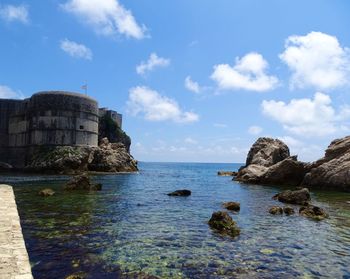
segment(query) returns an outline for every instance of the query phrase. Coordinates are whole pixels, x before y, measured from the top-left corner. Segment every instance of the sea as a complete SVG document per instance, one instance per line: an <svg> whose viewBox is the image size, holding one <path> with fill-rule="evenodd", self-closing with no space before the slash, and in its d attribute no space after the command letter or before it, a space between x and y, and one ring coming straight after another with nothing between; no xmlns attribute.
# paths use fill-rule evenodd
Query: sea
<svg viewBox="0 0 350 279"><path fill-rule="evenodd" d="M130 174L96 175L92 177L93 181L103 184L102 192L64 192L63 187L69 176L1 175L0 181L14 186L15 195L21 219L22 228L32 267L33 276L37 279L60 279L73 274L88 278L277 278L350 278L350 193L323 191L312 191L312 203L325 209L329 214L329 218L322 221L315 221L298 215L286 216L273 216L268 213L270 206L283 205L271 197L285 188L278 185L272 186L253 185L237 183L230 177L217 176L219 170L236 171L242 164L184 163L149 163L139 162L139 172ZM241 230L241 234L236 238L220 235L207 225L213 212L223 210L222 203L228 201L241 202L241 211L230 214ZM193 191L190 197L171 197L166 194L180 188ZM44 198L37 194L42 188L52 188L57 195ZM297 213L299 206L294 206Z"/></svg>

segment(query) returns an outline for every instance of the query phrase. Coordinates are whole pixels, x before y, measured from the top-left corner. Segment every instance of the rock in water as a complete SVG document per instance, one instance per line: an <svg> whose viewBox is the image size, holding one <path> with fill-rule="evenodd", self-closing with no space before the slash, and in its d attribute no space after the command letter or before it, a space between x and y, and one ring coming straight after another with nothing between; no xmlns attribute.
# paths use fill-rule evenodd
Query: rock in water
<svg viewBox="0 0 350 279"><path fill-rule="evenodd" d="M324 219L328 217L328 215L325 210L319 207L311 205L309 205L300 208L299 213L301 215L319 221Z"/></svg>
<svg viewBox="0 0 350 279"><path fill-rule="evenodd" d="M308 204L311 198L310 197L310 193L308 189L306 188L304 188L300 190L290 191L292 190L287 190L275 195L273 198L276 199L281 202L286 203L293 204L304 205Z"/></svg>
<svg viewBox="0 0 350 279"><path fill-rule="evenodd" d="M282 215L283 213L283 209L281 207L277 206L274 206L269 209L269 213L273 215Z"/></svg>
<svg viewBox="0 0 350 279"><path fill-rule="evenodd" d="M225 202L224 204L223 202L223 207L227 209L227 210L236 211L240 211L240 203L238 202Z"/></svg>
<svg viewBox="0 0 350 279"><path fill-rule="evenodd" d="M350 192L350 177L349 173L350 165L350 136L332 141L327 149L323 158L315 162L311 166L311 170L305 176L302 185L309 187L343 191Z"/></svg>
<svg viewBox="0 0 350 279"><path fill-rule="evenodd" d="M44 189L40 191L39 191L38 195L45 197L53 196L55 193L52 189L47 188L45 189Z"/></svg>
<svg viewBox="0 0 350 279"><path fill-rule="evenodd" d="M289 206L283 208L283 212L287 215L293 215L295 212L293 208L291 207L287 207Z"/></svg>
<svg viewBox="0 0 350 279"><path fill-rule="evenodd" d="M169 196L189 196L191 195L191 191L189 190L183 189L185 190L177 190L173 192L166 194Z"/></svg>
<svg viewBox="0 0 350 279"><path fill-rule="evenodd" d="M236 176L237 174L237 172L231 171L218 171L218 176Z"/></svg>
<svg viewBox="0 0 350 279"><path fill-rule="evenodd" d="M254 164L267 167L271 166L289 157L290 155L289 149L287 145L280 140L279 139L275 139L263 137L264 138L260 138L254 143L249 152L246 161L246 166Z"/></svg>
<svg viewBox="0 0 350 279"><path fill-rule="evenodd" d="M209 226L213 229L217 231L222 234L234 237L238 236L240 234L240 230L237 226L236 222L234 222L227 212L222 211L218 211L213 213L211 218L209 221Z"/></svg>
<svg viewBox="0 0 350 279"><path fill-rule="evenodd" d="M95 191L99 191L102 189L102 185L100 184L92 184L90 178L88 174L84 173L84 174L77 175L75 176L69 181L65 184L64 189L65 190L71 191L72 190L82 190Z"/></svg>

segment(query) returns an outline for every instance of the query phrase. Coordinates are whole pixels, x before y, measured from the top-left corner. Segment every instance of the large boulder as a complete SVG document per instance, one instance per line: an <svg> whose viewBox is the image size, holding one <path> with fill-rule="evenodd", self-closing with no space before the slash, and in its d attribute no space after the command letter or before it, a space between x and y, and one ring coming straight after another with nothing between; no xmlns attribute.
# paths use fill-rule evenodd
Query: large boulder
<svg viewBox="0 0 350 279"><path fill-rule="evenodd" d="M303 205L307 205L310 201L311 199L309 190L307 188L303 188L303 189L293 191L291 190L287 190L280 193L274 196L273 198L276 199L281 202L285 203Z"/></svg>
<svg viewBox="0 0 350 279"><path fill-rule="evenodd" d="M350 138L349 136L342 139L335 140L331 143L327 149L323 158L315 162L311 166L311 170L305 176L301 184L311 188L319 188L337 190L345 191L350 192L350 171L349 173L350 165Z"/></svg>
<svg viewBox="0 0 350 279"><path fill-rule="evenodd" d="M265 137L261 137L252 146L249 151L246 161L246 166L253 164L268 167L273 165L289 157L290 155L289 149L287 145L278 139L274 139Z"/></svg>
<svg viewBox="0 0 350 279"><path fill-rule="evenodd" d="M257 184L260 183L260 179L265 173L268 169L267 167L253 164L241 169L240 170L234 180L241 182Z"/></svg>
<svg viewBox="0 0 350 279"><path fill-rule="evenodd" d="M232 202L225 202L223 203L223 207L227 209L227 210L234 211L240 211L240 204L239 202L235 202L231 201Z"/></svg>
<svg viewBox="0 0 350 279"><path fill-rule="evenodd" d="M38 192L38 195L45 197L47 197L55 195L55 193L52 189L48 188L44 189L43 189Z"/></svg>
<svg viewBox="0 0 350 279"><path fill-rule="evenodd" d="M295 156L284 159L283 161L277 163L270 167L261 175L260 179L260 183L265 184L288 185L294 186L299 185L303 180L306 173L308 169L306 164L297 160L296 156Z"/></svg>
<svg viewBox="0 0 350 279"><path fill-rule="evenodd" d="M236 222L233 221L233 220L227 212L222 211L218 211L213 213L211 218L208 223L211 228L215 230L221 234L231 236L231 237L235 237L239 235L240 234L240 230L237 226Z"/></svg>

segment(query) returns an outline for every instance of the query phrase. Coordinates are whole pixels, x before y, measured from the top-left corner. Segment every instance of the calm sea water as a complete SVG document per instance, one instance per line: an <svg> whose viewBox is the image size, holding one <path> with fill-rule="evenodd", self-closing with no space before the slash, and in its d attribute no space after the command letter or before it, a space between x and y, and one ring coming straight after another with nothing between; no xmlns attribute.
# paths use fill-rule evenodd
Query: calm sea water
<svg viewBox="0 0 350 279"><path fill-rule="evenodd" d="M102 192L65 192L61 190L63 183L69 178L53 176L0 177L1 181L14 185L25 238L35 278L63 278L70 274L81 272L89 278L118 278L124 275L139 272L164 278L317 278L350 278L350 194L331 192L313 192L312 201L329 211L330 218L319 223L300 216L272 216L267 213L269 207L278 203L270 198L283 188L237 184L228 177L220 177L215 174L219 170L238 170L238 164L140 163L140 174L94 176L94 180L103 184ZM221 210L224 201L237 201L241 203L241 211L237 214L231 214L241 229L241 235L234 239L218 235L209 228L207 223L213 211ZM182 188L191 189L191 197L168 197L165 193ZM48 186L58 192L55 196L47 198L39 197L36 192Z"/></svg>

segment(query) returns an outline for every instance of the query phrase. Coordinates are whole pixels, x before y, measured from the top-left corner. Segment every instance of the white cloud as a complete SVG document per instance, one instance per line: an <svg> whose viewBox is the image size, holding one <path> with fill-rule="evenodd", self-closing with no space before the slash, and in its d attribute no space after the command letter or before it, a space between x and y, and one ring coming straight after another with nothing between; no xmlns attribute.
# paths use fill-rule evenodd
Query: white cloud
<svg viewBox="0 0 350 279"><path fill-rule="evenodd" d="M69 39L65 39L60 42L60 46L62 50L69 54L69 55L73 57L78 58L84 59L91 60L93 56L92 52L89 48L82 44L79 44L73 41L67 40Z"/></svg>
<svg viewBox="0 0 350 279"><path fill-rule="evenodd" d="M0 98L5 99L23 99L24 97L24 96L21 92L17 92L10 88L10 87L2 85L0 85Z"/></svg>
<svg viewBox="0 0 350 279"><path fill-rule="evenodd" d="M263 130L264 129L259 126L252 126L248 128L248 132L253 135L257 135L261 133Z"/></svg>
<svg viewBox="0 0 350 279"><path fill-rule="evenodd" d="M294 134L306 136L325 136L336 132L340 128L339 124L344 120L350 117L350 109L346 106L342 108L337 113L331 105L331 99L328 95L321 93L316 93L313 99L293 99L288 103L273 100L269 101L264 100L262 103L262 109L264 114L279 122L283 125L284 129Z"/></svg>
<svg viewBox="0 0 350 279"><path fill-rule="evenodd" d="M17 21L25 24L29 22L29 18L28 7L24 5L15 6L11 5L6 5L1 7L0 8L0 18L8 22L12 22Z"/></svg>
<svg viewBox="0 0 350 279"><path fill-rule="evenodd" d="M190 76L187 76L185 80L185 85L186 89L187 89L192 92L196 93L200 93L201 89L201 88L198 83L198 82L193 81Z"/></svg>
<svg viewBox="0 0 350 279"><path fill-rule="evenodd" d="M287 144L288 147L294 147L292 148L301 147L305 144L299 140L295 139L294 137L288 136L283 136L281 137L277 137L286 144Z"/></svg>
<svg viewBox="0 0 350 279"><path fill-rule="evenodd" d="M199 120L199 116L195 113L191 112L182 111L178 104L175 100L169 98L161 95L158 92L147 87L138 86L130 89L129 94L128 107L130 112L134 115L140 114L144 114L145 119L151 121L166 121L168 120L180 123L186 123L195 122Z"/></svg>
<svg viewBox="0 0 350 279"><path fill-rule="evenodd" d="M185 143L192 144L197 144L198 142L192 138L191 137L187 137L185 140Z"/></svg>
<svg viewBox="0 0 350 279"><path fill-rule="evenodd" d="M233 67L227 64L220 64L214 66L214 71L210 77L218 84L219 89L228 90L241 90L239 89L261 92L271 90L275 88L278 84L278 80L275 76L271 76L267 74L268 64L266 60L258 53L251 52L253 53L249 53L240 59L237 56L235 65Z"/></svg>
<svg viewBox="0 0 350 279"><path fill-rule="evenodd" d="M143 75L153 70L158 67L166 67L170 65L170 59L162 58L163 57L158 57L156 53L152 53L149 58L147 62L143 61L136 67L136 72L141 75Z"/></svg>
<svg viewBox="0 0 350 279"><path fill-rule="evenodd" d="M83 22L92 26L97 33L109 36L117 34L120 34L137 39L143 39L145 36L145 26L140 26L136 21L132 13L121 5L118 0L70 0L61 6L66 10L66 11L75 15Z"/></svg>
<svg viewBox="0 0 350 279"><path fill-rule="evenodd" d="M350 73L350 54L349 49L342 47L336 37L320 32L312 32L304 36L291 36L286 40L285 47L285 51L279 56L285 64L286 63L292 72L292 75L290 83L291 87L297 87L302 88L311 86L321 90L334 88L342 86L349 82L348 78Z"/></svg>

